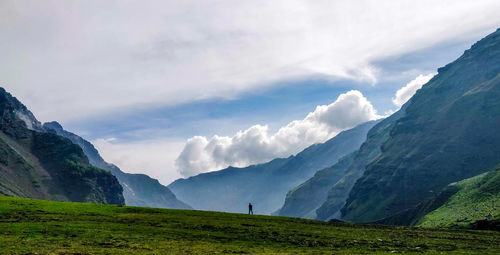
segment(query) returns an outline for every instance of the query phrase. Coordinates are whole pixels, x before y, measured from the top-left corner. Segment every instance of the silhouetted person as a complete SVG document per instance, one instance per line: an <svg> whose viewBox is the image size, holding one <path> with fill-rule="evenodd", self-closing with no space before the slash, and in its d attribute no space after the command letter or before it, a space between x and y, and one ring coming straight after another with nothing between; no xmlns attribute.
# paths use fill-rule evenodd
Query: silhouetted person
<svg viewBox="0 0 500 255"><path fill-rule="evenodd" d="M248 215L249 213L249 215L252 214L253 216L253 207L251 203L249 203L248 207L249 209Z"/></svg>

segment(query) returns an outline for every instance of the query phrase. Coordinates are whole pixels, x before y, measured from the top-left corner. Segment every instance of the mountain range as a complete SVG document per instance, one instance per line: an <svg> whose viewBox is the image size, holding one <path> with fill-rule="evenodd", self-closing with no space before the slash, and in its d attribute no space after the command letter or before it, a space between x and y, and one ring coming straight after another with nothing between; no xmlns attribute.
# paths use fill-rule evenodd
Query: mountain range
<svg viewBox="0 0 500 255"><path fill-rule="evenodd" d="M450 184L478 175L490 170L500 162L500 29L474 44L474 45L455 61L438 70L438 74L420 89L402 108L373 127L368 133L367 140L363 143L358 151L347 156L331 167L317 172L313 177L289 192L279 215L313 218L322 220L337 219L356 222L372 222L407 225L424 224L419 222L426 215L446 203L457 186ZM492 177L492 175L482 175L482 180ZM345 173L340 178L338 173Z"/></svg>
<svg viewBox="0 0 500 255"><path fill-rule="evenodd" d="M57 121L41 124L27 108L13 96L0 87L0 194L4 195L52 200L189 209L191 204L194 209L233 212L246 212L248 203L252 203L256 214L270 214L326 220L338 219L351 222L427 226L464 226L495 229L500 218L497 202L499 198L500 130L500 29L476 43L455 61L439 69L437 74L397 111L386 118L361 124L351 129L342 132L324 143L312 145L296 155L242 168L233 167L176 180L167 187L146 175L125 173L116 166L105 161L93 145L81 137L65 130Z"/></svg>
<svg viewBox="0 0 500 255"><path fill-rule="evenodd" d="M438 70L438 74L420 89L410 100L404 110L405 114L391 125L389 137L381 146L381 154L368 164L362 177L356 181L342 210L342 218L349 221L368 222L379 220L408 209L431 197L451 183L475 176L491 169L500 162L500 29L475 44L455 61Z"/></svg>
<svg viewBox="0 0 500 255"><path fill-rule="evenodd" d="M379 121L371 121L341 133L324 143L312 145L296 155L285 158L281 158L265 163L242 168L231 167L218 171L206 173L184 179L179 179L168 186L180 199L191 205L196 209L217 211L240 212L246 212L248 203L253 203L255 212L261 214L270 214L276 212L283 203L287 192L292 188L311 177L317 171L331 165L336 162L342 157L358 149L360 145L366 138L366 132Z"/></svg>
<svg viewBox="0 0 500 255"><path fill-rule="evenodd" d="M75 134L67 131L57 122L49 122L42 125L47 130L52 131L58 135L66 138L80 147L88 158L90 164L101 169L107 170L115 176L123 187L123 194L126 205L163 208L182 209L191 209L190 206L178 200L174 194L165 186L159 183L159 181L144 174L132 174L123 172L115 165L105 162L96 149L90 142Z"/></svg>
<svg viewBox="0 0 500 255"><path fill-rule="evenodd" d="M461 185L449 185L458 182L470 183L467 178L485 179L492 178L492 174L480 175L500 164L500 29L476 43L455 61L439 69L437 74L397 111L385 119L365 124L340 134L324 144L315 145L294 156L244 168L230 168L175 181L169 186L178 196L198 209L237 212L245 212L247 202L255 203L260 213L328 220L333 219L366 223L381 222L405 225L421 224L443 205L435 201L460 200L450 192ZM352 137L353 132L362 128L364 132L358 132ZM334 150L342 148L342 154Z"/></svg>
<svg viewBox="0 0 500 255"><path fill-rule="evenodd" d="M93 145L79 136L63 129L58 122L50 122L42 125L26 107L2 88L0 88L0 110L2 114L0 125L0 194L11 196L61 201L104 203L150 207L155 207L181 209L190 209L190 206L180 201L176 197L166 186L162 185L155 179L143 174L131 174L121 171L117 166L105 162Z"/></svg>
<svg viewBox="0 0 500 255"><path fill-rule="evenodd" d="M340 210L348 196L350 190L358 178L363 174L365 164L380 154L380 144L388 138L388 128L396 119L400 117L403 111L399 111L391 116L382 120L373 127L367 132L366 141L354 152L343 158L330 167L317 172L313 177L293 190L288 194L284 205L279 214L283 216L289 216L313 218L323 220L327 220L333 218L339 218Z"/></svg>

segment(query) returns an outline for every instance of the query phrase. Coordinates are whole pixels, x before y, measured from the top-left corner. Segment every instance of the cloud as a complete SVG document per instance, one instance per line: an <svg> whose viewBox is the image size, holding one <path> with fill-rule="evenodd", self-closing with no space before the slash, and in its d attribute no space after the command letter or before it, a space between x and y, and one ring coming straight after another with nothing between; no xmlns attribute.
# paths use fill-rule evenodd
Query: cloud
<svg viewBox="0 0 500 255"><path fill-rule="evenodd" d="M168 169L175 169L174 166L175 159L185 142L158 139L156 140L151 140L130 142L112 138L105 139L96 139L91 142L98 150L102 157L108 162L115 164L123 171L129 173L143 173L159 180L162 184L167 185L176 179L181 177L176 171L165 171Z"/></svg>
<svg viewBox="0 0 500 255"><path fill-rule="evenodd" d="M43 121L56 119L64 122L112 112L161 105L173 105L206 98L233 98L260 87L272 86L274 82L319 75L328 79L349 79L371 84L377 82L378 68L372 65L374 61L432 46L440 42L462 38L479 38L492 31L500 22L500 0L459 0L344 1L316 0L237 1L229 0L194 1L56 1L4 0L0 2L0 60L0 74L2 85L21 99Z"/></svg>
<svg viewBox="0 0 500 255"><path fill-rule="evenodd" d="M409 100L416 92L419 89L431 79L434 77L435 73L431 73L433 74L429 74L425 75L421 74L401 88L396 92L395 96L392 100L393 104L395 105L399 108Z"/></svg>
<svg viewBox="0 0 500 255"><path fill-rule="evenodd" d="M279 157L286 157L299 152L312 144L323 142L334 136L343 130L351 128L363 122L380 118L371 103L356 89L340 95L332 104L318 106L303 119L293 121L281 128L275 134L270 134L268 126L254 125L246 130L237 132L234 136L230 137L216 135L210 139L202 136L196 136L189 139L176 161L176 165L180 174L186 177L205 172L224 168L231 165L240 167L263 162Z"/></svg>

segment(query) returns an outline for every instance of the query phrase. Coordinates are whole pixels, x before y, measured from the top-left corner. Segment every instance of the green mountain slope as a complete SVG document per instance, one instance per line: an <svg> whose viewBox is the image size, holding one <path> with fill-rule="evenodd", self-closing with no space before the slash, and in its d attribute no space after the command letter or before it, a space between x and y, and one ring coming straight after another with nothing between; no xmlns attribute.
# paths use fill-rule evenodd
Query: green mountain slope
<svg viewBox="0 0 500 255"><path fill-rule="evenodd" d="M487 219L490 221L496 221L500 223L500 166L493 171L489 172L450 185L445 191L452 190L454 194L447 199L443 205L427 214L418 221L417 225L425 227L449 227L453 226L472 227L475 221Z"/></svg>
<svg viewBox="0 0 500 255"><path fill-rule="evenodd" d="M0 87L0 111L2 115L0 122L0 193L5 195L53 200L119 204L123 204L122 188L114 176L105 171L90 165L87 158L79 147L73 144L69 140L51 133L44 132L43 128L27 108L3 89Z"/></svg>
<svg viewBox="0 0 500 255"><path fill-rule="evenodd" d="M443 191L414 207L392 216L375 223L381 224L400 225L430 227L449 227L493 229L500 230L500 166L496 166L495 170L448 185ZM482 226L476 223L489 223Z"/></svg>
<svg viewBox="0 0 500 255"><path fill-rule="evenodd" d="M223 170L201 174L187 179L179 179L168 186L177 196L181 200L191 205L196 209L233 212L246 212L249 201L253 203L255 213L262 214L270 214L278 210L283 205L287 192L313 176L319 170L330 166L337 162L340 158L358 149L365 139L368 131L378 121L372 121L360 125L350 130L342 132L325 143L313 145L294 156L284 159L276 159L267 163L241 168L230 167Z"/></svg>
<svg viewBox="0 0 500 255"><path fill-rule="evenodd" d="M383 143L381 155L368 165L362 177L356 182L342 211L343 218L350 221L369 222L388 217L413 207L432 196L434 192L440 191L450 183L477 175L498 164L500 160L500 136L498 132L500 125L500 30L497 31L476 43L457 60L438 70L438 74L418 91L407 105L405 116L397 120L390 130L390 138Z"/></svg>
<svg viewBox="0 0 500 255"><path fill-rule="evenodd" d="M58 135L67 138L77 145L80 146L85 154L89 159L90 164L94 166L111 172L119 181L123 188L123 194L126 205L149 207L181 209L190 209L191 207L180 201L176 197L167 187L161 184L155 179L143 174L133 174L125 173L116 166L105 162L93 145L89 142L77 135L67 131L57 122L50 122L42 124L45 129L54 131Z"/></svg>
<svg viewBox="0 0 500 255"><path fill-rule="evenodd" d="M123 206L57 202L5 197L0 196L0 254L385 254L394 253L417 254L497 254L500 247L500 232L438 230L418 229L401 227L337 224L295 218L181 210L146 208Z"/></svg>

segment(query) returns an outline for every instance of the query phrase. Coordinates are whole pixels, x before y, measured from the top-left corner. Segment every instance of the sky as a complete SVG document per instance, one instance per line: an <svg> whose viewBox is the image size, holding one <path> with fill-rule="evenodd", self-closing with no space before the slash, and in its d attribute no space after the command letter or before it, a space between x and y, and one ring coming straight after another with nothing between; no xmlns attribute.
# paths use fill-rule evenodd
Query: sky
<svg viewBox="0 0 500 255"><path fill-rule="evenodd" d="M0 85L20 99L42 122L56 120L69 130L89 140L96 145L104 159L119 166L124 172L145 173L167 184L176 179L231 166L244 166L295 154L312 144L323 142L344 130L366 121L383 117L397 110L419 88L436 74L438 68L456 59L475 42L500 27L500 0L389 1L301 1L297 0L211 1L50 1L2 0L0 4Z"/></svg>

